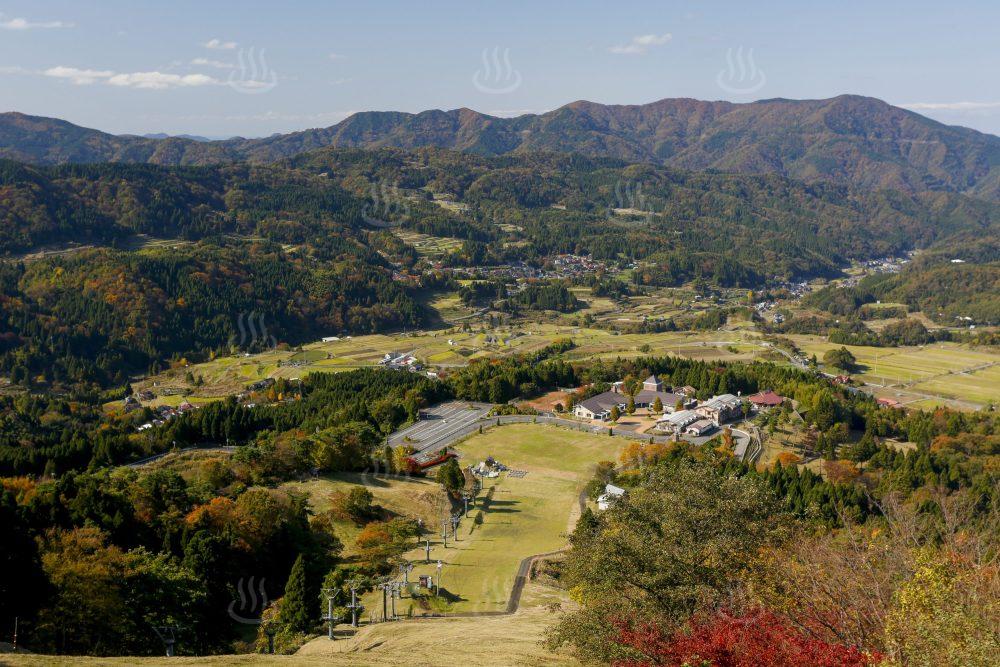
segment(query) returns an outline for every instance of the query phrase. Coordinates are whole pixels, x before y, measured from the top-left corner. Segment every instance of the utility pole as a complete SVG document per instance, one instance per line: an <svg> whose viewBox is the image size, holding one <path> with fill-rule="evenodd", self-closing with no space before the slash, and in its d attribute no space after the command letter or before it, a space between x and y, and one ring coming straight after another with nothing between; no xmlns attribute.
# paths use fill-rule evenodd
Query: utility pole
<svg viewBox="0 0 1000 667"><path fill-rule="evenodd" d="M429 538L427 538L425 544L425 563L430 564L430 552L431 548Z"/></svg>
<svg viewBox="0 0 1000 667"><path fill-rule="evenodd" d="M443 564L441 560L437 560L437 576L435 579L436 591L435 595L439 597L440 591L441 574L442 572Z"/></svg>

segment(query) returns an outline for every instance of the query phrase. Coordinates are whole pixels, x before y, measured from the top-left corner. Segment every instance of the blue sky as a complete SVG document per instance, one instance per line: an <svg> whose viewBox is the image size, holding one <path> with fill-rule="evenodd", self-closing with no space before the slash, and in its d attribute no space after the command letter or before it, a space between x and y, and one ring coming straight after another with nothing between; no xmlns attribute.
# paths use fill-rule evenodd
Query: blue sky
<svg viewBox="0 0 1000 667"><path fill-rule="evenodd" d="M499 115L547 111L577 99L626 104L679 96L744 102L772 97L817 98L852 92L877 97L946 122L1000 135L1000 3L995 0L841 2L700 0L647 2L517 2L402 2L110 1L92 3L0 0L0 109L57 117L115 133L157 132L255 136L334 124L354 111L470 108Z"/></svg>

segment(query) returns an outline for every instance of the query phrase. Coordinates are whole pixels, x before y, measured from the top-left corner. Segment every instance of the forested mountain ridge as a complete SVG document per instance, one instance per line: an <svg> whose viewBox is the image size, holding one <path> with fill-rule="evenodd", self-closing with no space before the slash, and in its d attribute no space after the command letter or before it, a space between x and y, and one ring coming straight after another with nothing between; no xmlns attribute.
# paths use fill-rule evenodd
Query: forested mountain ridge
<svg viewBox="0 0 1000 667"><path fill-rule="evenodd" d="M418 305L417 293L426 281L442 284L414 250L384 228L388 224L464 242L440 258L439 268L535 263L557 254L582 254L614 264L639 263L631 278L637 285L676 286L695 279L725 287L755 288L786 280L835 275L851 260L880 258L920 247L943 252L953 244L997 243L1000 205L953 193L873 192L825 183L806 184L778 176L698 172L561 153L483 156L432 148L411 151L326 148L268 165L229 164L199 167L168 167L140 164L32 166L0 160L0 253L14 260L0 264L0 372L20 383L92 383L103 387L182 355L196 359L227 350L240 338L239 315L263 317L274 342L298 343L331 334L377 332L429 324L429 313ZM64 256L24 257L29 250L73 243L98 247ZM172 248L140 247L138 233L167 240ZM543 303L572 310L573 302L563 296Z"/></svg>
<svg viewBox="0 0 1000 667"><path fill-rule="evenodd" d="M352 238L352 253L367 244L367 235L377 230L366 216L389 203L405 209L403 225L430 234L467 239L471 244L453 258L480 265L486 257L470 257L478 250L489 251L495 263L573 252L611 260L668 259L678 267L703 252L707 261L750 269L757 274L731 283L750 286L772 279L831 274L851 259L868 259L930 246L945 239L996 239L1000 205L948 192L910 194L892 191L871 192L827 184L806 184L773 175L743 175L688 171L555 153L489 157L430 148L413 151L398 150L322 149L268 166L239 164L198 167L165 167L121 164L36 167L0 161L0 253L15 254L43 245L70 241L109 244L136 233L194 240L220 234L250 235L281 243L306 244L321 259L341 252L328 246ZM434 204L432 194L444 195L466 205L462 214ZM519 244L491 244L500 238Z"/></svg>
<svg viewBox="0 0 1000 667"><path fill-rule="evenodd" d="M1000 138L962 127L948 126L873 98L845 95L823 100L774 99L742 104L670 98L643 105L604 105L581 100L540 115L499 118L466 109L446 111L357 113L334 126L259 138L204 142L178 138L159 139L111 135L60 121L15 114L0 114L0 156L40 164L119 161L177 165L234 161L269 162L327 146L376 148L389 146L409 149L434 146L486 155L554 151L661 164L696 170L711 169L744 173L775 173L805 181L829 181L870 189L888 188L908 191L947 190L1000 200Z"/></svg>

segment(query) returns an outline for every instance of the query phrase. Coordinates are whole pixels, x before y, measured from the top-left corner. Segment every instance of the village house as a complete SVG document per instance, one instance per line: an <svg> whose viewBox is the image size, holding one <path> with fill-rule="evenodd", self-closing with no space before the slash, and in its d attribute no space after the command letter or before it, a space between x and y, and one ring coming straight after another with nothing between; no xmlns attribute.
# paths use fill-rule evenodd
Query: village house
<svg viewBox="0 0 1000 667"><path fill-rule="evenodd" d="M694 410L701 416L712 421L717 426L727 422L732 421L742 416L742 402L740 398L731 394L724 394L711 398L700 405Z"/></svg>
<svg viewBox="0 0 1000 667"><path fill-rule="evenodd" d="M392 369L407 369L414 372L422 368L415 355L411 352L404 353L390 352L385 354L379 364Z"/></svg>

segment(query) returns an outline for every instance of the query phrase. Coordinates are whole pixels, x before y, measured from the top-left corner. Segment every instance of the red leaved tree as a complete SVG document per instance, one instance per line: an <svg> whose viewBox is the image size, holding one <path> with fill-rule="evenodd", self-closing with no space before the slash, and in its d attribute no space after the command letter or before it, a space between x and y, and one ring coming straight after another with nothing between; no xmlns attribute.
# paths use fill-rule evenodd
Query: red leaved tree
<svg viewBox="0 0 1000 667"><path fill-rule="evenodd" d="M865 653L856 648L833 644L811 637L793 627L785 620L766 610L755 610L740 616L733 616L723 611L693 618L685 629L667 637L653 624L630 625L624 622L616 623L621 643L642 654L645 658L615 662L615 667L689 666L734 667L799 667L805 665L816 667L866 667L877 663L882 656Z"/></svg>

